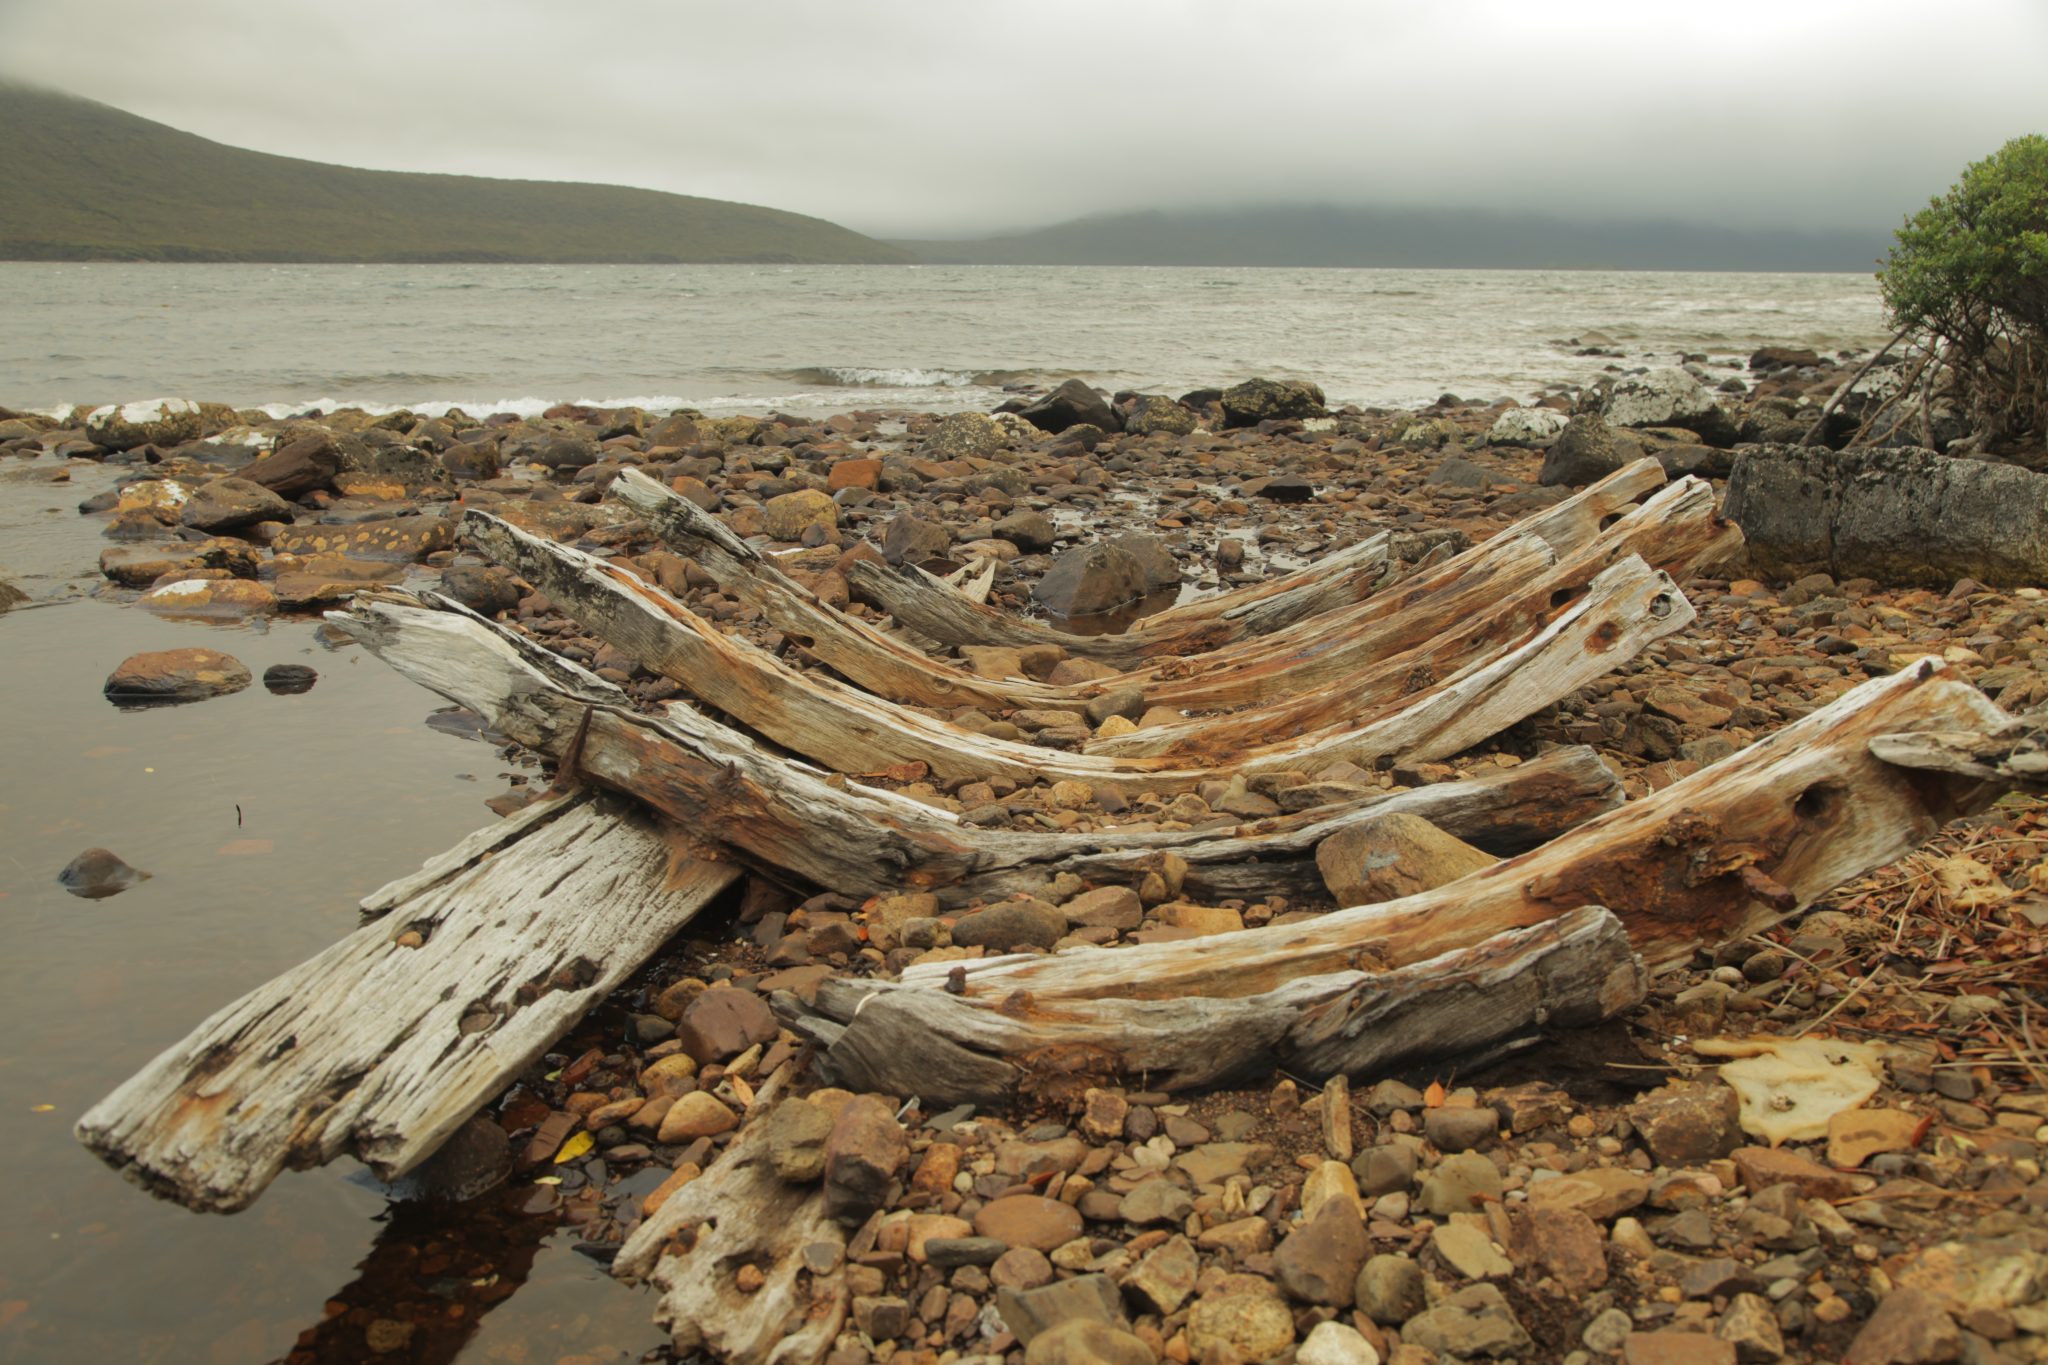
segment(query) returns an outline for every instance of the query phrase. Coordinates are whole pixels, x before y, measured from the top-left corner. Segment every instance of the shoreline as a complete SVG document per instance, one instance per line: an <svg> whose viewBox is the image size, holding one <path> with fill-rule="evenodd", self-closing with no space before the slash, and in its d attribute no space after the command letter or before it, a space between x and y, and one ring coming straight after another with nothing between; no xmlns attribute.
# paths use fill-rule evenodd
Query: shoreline
<svg viewBox="0 0 2048 1365"><path fill-rule="evenodd" d="M1800 1173L1797 1198L1769 1197L1704 1064L1678 1038L1854 1021L1863 1033L1971 1045L1986 1016L1950 1002L1981 992L2022 1000L2023 985L1874 976L1864 952L1894 897L1880 874L1805 912L1803 922L1713 954L1656 983L1648 1007L1602 1033L1569 1036L1481 1071L1361 1086L1338 1152L1318 1098L1288 1079L1190 1097L1150 1094L1139 1079L1071 1114L1055 1104L907 1129L906 1145L923 1166L957 1162L957 1179L910 1177L854 1264L854 1325L907 1359L1012 1353L997 1296L1101 1274L1122 1282L1124 1325L1162 1359L1200 1358L1242 1319L1291 1344L1332 1323L1356 1332L1380 1358L1408 1362L1492 1331L1524 1356L1606 1355L1628 1338L1681 1335L1796 1359L1836 1358L1942 1236L1985 1248L2028 1239L2026 1211L2047 1206L2038 1137L2011 1120L2042 1098L2019 1071L1961 1085L1936 1062L1893 1065L1874 1114L1911 1114L1920 1131L1855 1163L1933 1186L1899 1223L1863 1222L1861 1199ZM658 550L601 488L620 467L645 469L742 536L768 536L780 561L831 605L877 622L880 610L855 598L849 558L888 552L939 568L995 556L994 603L1041 618L1032 595L1061 549L1118 531L1153 537L1195 596L1245 587L1383 530L1458 532L1477 542L1583 483L1541 484L1546 450L1492 438L1508 415L1552 433L1594 394L1560 394L1552 407L1461 405L1309 415L1309 396L1276 385L1267 417L1230 428L1219 405L1130 404L1110 417L1147 431L1039 431L1025 419L846 412L807 422L560 410L536 420L352 417L254 426L264 451L225 440L242 415L200 408L102 415L104 442L154 436L114 456L140 478L82 508L108 533L107 595L219 624L320 610L371 582L434 585L575 657L649 707L682 690L584 632L510 575L459 553L444 514L472 507L631 565L722 630L806 664L804 649L695 564ZM1637 799L1706 769L1928 645L1963 651L1953 664L2015 710L2048 697L2040 591L1888 589L1866 582L1765 583L1728 568L1685 585L1700 621L1589 688L1447 761L1348 776L1377 791L1473 779L1565 744L1592 743ZM550 1117L586 1115L652 1094L648 1077L705 989L764 995L777 974L879 975L969 949L877 945L877 909L824 887L808 897L757 878L744 906L658 955L492 1107L513 1153L527 1152ZM663 1138L638 1107L594 1130L591 1151L556 1165L559 1144L502 1188L578 1225L589 1255L614 1249L685 1166L709 1172L729 1133ZM1257 819L1284 787L1130 802L922 777L879 784L980 825L1076 831ZM1799 363L1758 369L1711 431L1607 429L1679 473L1722 479L1736 438L1795 439L1848 370ZM1371 1306L1304 1301L1286 1249L1313 1225L1292 1215L1349 1178L1376 1269ZM924 1243L982 1237L981 1212L1022 1188L1084 1221L1088 1234L1021 1255L1031 1236L1017 1229L1004 1257L939 1264ZM1283 898L1213 896L1168 926L1147 906L1137 929L1265 925L1320 908ZM1571 1228L1521 1225L1539 1185L1612 1171ZM396 1320L373 1300L313 1330L308 1351L366 1349L375 1322ZM765 1074L734 1051L698 1059L694 1091L741 1109L732 1081ZM1161 1151L1188 1206L1158 1220L1127 1207ZM1991 897L1975 912L1922 906L1905 943L1966 920L1982 935L2010 932ZM0 418L0 470L33 444L39 469L72 447L60 427L12 435ZM1040 735L1049 757L1084 741L986 715L974 725ZM491 809L520 810L542 782L522 766ZM2035 839L2028 812L1974 827ZM257 472L274 498L205 484ZM2017 845L1990 857L1997 872L2018 877L2029 856ZM1995 1173L1993 1209L1955 1198ZM1438 1209L1462 1180L1487 1197ZM919 917L954 927L971 906ZM1034 660L1048 680L1075 658ZM231 631L193 635L232 653ZM2036 1330L2002 1306L2019 1342ZM457 1210L433 1234L460 1239Z"/></svg>

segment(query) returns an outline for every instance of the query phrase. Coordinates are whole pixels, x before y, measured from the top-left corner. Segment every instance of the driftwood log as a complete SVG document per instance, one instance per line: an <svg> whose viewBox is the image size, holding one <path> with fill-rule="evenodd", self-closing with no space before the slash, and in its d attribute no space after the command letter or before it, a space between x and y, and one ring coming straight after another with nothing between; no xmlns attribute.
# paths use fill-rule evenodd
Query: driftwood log
<svg viewBox="0 0 2048 1365"><path fill-rule="evenodd" d="M1985 806L2003 787L1976 776L1893 766L1872 755L1886 734L1930 730L1959 735L2006 733L2010 720L1980 693L1929 658L1894 676L1872 681L1738 755L1532 851L1439 888L1393 902L1333 912L1312 920L1199 939L1036 957L1010 957L912 967L897 984L842 984L813 1003L782 999L790 1019L828 1043L827 1065L877 1084L893 1068L897 1085L930 1097L944 1076L965 1095L1006 1077L1011 1084L1039 1070L1200 1078L1233 1052L1228 1040L1249 1028L1246 1003L1281 1019L1322 1004L1326 979L1363 970L1412 969L1412 982L1442 974L1445 954L1482 951L1497 968L1489 988L1509 999L1522 943L1516 936L1586 907L1608 907L1618 928L1653 970L1682 960L1698 947L1751 933L1838 884L1898 856L1956 817ZM1294 1050L1286 1028L1253 1050L1253 1058L1288 1057L1307 1069L1313 1056ZM906 1031L875 1043L862 1036L870 1029ZM1383 997L1373 1008L1394 1016L1397 1006Z"/></svg>
<svg viewBox="0 0 2048 1365"><path fill-rule="evenodd" d="M711 832L743 858L769 873L864 896L924 887L953 900L1038 889L1061 871L1104 883L1141 879L1169 851L1186 859L1191 886L1250 888L1268 866L1278 887L1307 889L1315 844L1350 823L1393 811L1414 813L1491 852L1527 848L1617 805L1621 794L1613 776L1590 750L1570 749L1478 778L1414 789L1221 831L1067 834L980 828L918 801L840 778L774 753L685 705L653 715L634 712L620 690L516 633L443 600L387 592L361 595L352 610L328 618L404 675L480 715L495 731L561 763L568 775L630 794L678 824Z"/></svg>
<svg viewBox="0 0 2048 1365"><path fill-rule="evenodd" d="M362 903L379 918L217 1013L85 1114L76 1129L83 1144L151 1192L198 1210L231 1212L249 1205L284 1168L304 1169L352 1154L388 1181L413 1169L739 875L738 864L705 856L694 840L652 820L641 806L609 797L572 795L545 800L478 834Z"/></svg>
<svg viewBox="0 0 2048 1365"><path fill-rule="evenodd" d="M795 1184L778 1178L770 1163L765 1119L786 1093L792 1069L787 1063L763 1087L748 1110L748 1122L708 1171L673 1194L631 1234L612 1264L615 1276L649 1282L661 1293L655 1316L680 1353L711 1352L717 1359L776 1365L807 1365L822 1358L846 1323L851 1298L843 1270L844 1230L825 1214L822 1188L814 1183ZM748 1292L737 1287L737 1271L744 1265L762 1271L763 1284ZM827 1255L825 1263L815 1267L806 1250Z"/></svg>
<svg viewBox="0 0 2048 1365"><path fill-rule="evenodd" d="M1369 540L1267 586L1184 605L1150 618L1124 635L1081 636L964 600L918 566L857 561L847 567L849 581L891 614L898 623L944 645L1056 646L1073 655L1128 669L1158 658L1210 653L1236 642L1279 632L1366 598L1383 585L1384 548L1364 561L1375 541ZM1546 541L1559 554L1575 552L1639 497L1664 483L1664 472L1631 466L1522 524L1522 529Z"/></svg>
<svg viewBox="0 0 2048 1365"><path fill-rule="evenodd" d="M1341 760L1364 766L1385 758L1424 760L1455 754L1595 680L1693 619L1693 609L1670 578L1628 554L1555 607L1545 599L1534 629L1459 637L1470 652L1441 684L1425 663L1417 666L1414 692L1389 700L1383 673L1371 674L1380 703L1361 703L1354 715L1341 683L1320 709L1337 720L1312 729L1299 712L1285 712L1263 742L1247 742L1258 722L1234 717L1210 743L1184 735L1176 757L1075 754L982 735L831 680L795 671L761 649L718 631L660 589L622 568L472 510L463 518L461 535L481 552L519 572L598 638L786 748L846 774L917 764L943 779L1075 780L1127 794L1185 792L1212 778L1320 767Z"/></svg>

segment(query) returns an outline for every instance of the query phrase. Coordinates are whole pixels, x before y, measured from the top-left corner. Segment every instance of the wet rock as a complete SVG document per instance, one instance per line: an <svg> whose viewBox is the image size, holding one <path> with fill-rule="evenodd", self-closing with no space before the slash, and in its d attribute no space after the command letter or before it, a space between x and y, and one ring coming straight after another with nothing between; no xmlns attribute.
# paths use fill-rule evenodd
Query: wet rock
<svg viewBox="0 0 2048 1365"><path fill-rule="evenodd" d="M1418 1263L1404 1255L1380 1254L1371 1257L1361 1270L1355 1284L1355 1306L1375 1322L1388 1326L1399 1326L1427 1308L1427 1299L1424 1275Z"/></svg>
<svg viewBox="0 0 2048 1365"><path fill-rule="evenodd" d="M1736 1092L1722 1084L1662 1088L1642 1097L1629 1110L1629 1118L1658 1162L1670 1166L1682 1166L1725 1157L1742 1143Z"/></svg>
<svg viewBox="0 0 2048 1365"><path fill-rule="evenodd" d="M820 1179L824 1173L826 1144L834 1125L833 1117L820 1107L798 1098L781 1103L768 1118L767 1138L771 1165L782 1180L803 1183Z"/></svg>
<svg viewBox="0 0 2048 1365"><path fill-rule="evenodd" d="M1784 369L1818 366L1822 358L1812 349L1769 345L1754 351L1748 361L1748 368L1754 372L1767 372Z"/></svg>
<svg viewBox="0 0 2048 1365"><path fill-rule="evenodd" d="M83 898L98 899L110 897L150 879L151 874L131 866L108 849L96 847L86 849L71 860L58 874L57 880L69 894Z"/></svg>
<svg viewBox="0 0 2048 1365"><path fill-rule="evenodd" d="M1327 416L1325 395L1319 386L1307 381L1254 378L1224 390L1219 397L1229 427L1254 426L1266 420L1308 419Z"/></svg>
<svg viewBox="0 0 2048 1365"><path fill-rule="evenodd" d="M1080 379L1074 378L1065 381L1050 393L1020 409L1018 415L1041 430L1057 434L1082 425L1094 426L1105 432L1121 430L1122 424L1103 395Z"/></svg>
<svg viewBox="0 0 2048 1365"><path fill-rule="evenodd" d="M683 1050L700 1062L721 1061L732 1057L755 1045L773 1042L779 1034L779 1026L771 1008L755 992L729 987L715 987L700 994L684 1012L675 1029Z"/></svg>
<svg viewBox="0 0 2048 1365"><path fill-rule="evenodd" d="M1480 1283L1444 1297L1436 1306L1410 1319L1402 1328L1402 1340L1458 1359L1526 1356L1534 1344L1513 1313L1498 1287Z"/></svg>
<svg viewBox="0 0 2048 1365"><path fill-rule="evenodd" d="M1231 1293L1200 1299L1189 1315L1186 1328L1189 1349L1198 1360L1217 1352L1228 1351L1247 1361L1263 1361L1279 1354L1294 1343L1293 1315L1282 1301L1264 1293Z"/></svg>
<svg viewBox="0 0 2048 1365"><path fill-rule="evenodd" d="M1553 408L1539 407L1520 407L1507 410L1492 424L1486 435L1487 444L1526 447L1546 447L1565 429L1569 419L1565 414Z"/></svg>
<svg viewBox="0 0 2048 1365"><path fill-rule="evenodd" d="M1096 542L1068 549L1055 559L1053 566L1032 589L1032 599L1050 613L1060 616L1086 615L1108 611L1144 596L1147 587L1143 567L1132 553L1103 542Z"/></svg>
<svg viewBox="0 0 2048 1365"><path fill-rule="evenodd" d="M269 667L262 676L262 681L267 690L276 695L296 695L311 691L318 679L317 671L310 666L297 664L280 664Z"/></svg>
<svg viewBox="0 0 2048 1365"><path fill-rule="evenodd" d="M544 440L533 449L531 456L533 462L554 471L575 470L595 464L601 455L597 443L586 437L571 435L557 435Z"/></svg>
<svg viewBox="0 0 2048 1365"><path fill-rule="evenodd" d="M848 1225L858 1224L883 1204L898 1171L903 1167L909 1155L906 1135L895 1119L893 1109L877 1095L858 1095L842 1105L826 1141L824 1171L827 1214Z"/></svg>
<svg viewBox="0 0 2048 1365"><path fill-rule="evenodd" d="M147 591L135 605L159 616L222 621L240 620L272 614L278 607L276 595L268 585L248 580L229 578L193 578L167 583Z"/></svg>
<svg viewBox="0 0 2048 1365"><path fill-rule="evenodd" d="M441 592L481 615L488 617L515 610L525 594L517 577L502 566L457 564L442 570Z"/></svg>
<svg viewBox="0 0 2048 1365"><path fill-rule="evenodd" d="M1328 1200L1314 1218L1298 1226L1280 1245L1273 1258L1275 1277L1287 1293L1303 1302L1335 1307L1350 1306L1356 1282L1370 1247L1358 1206L1346 1199Z"/></svg>
<svg viewBox="0 0 2048 1365"><path fill-rule="evenodd" d="M405 1201L461 1202L472 1199L500 1185L514 1169L509 1137L498 1121L481 1113L464 1122L426 1161L405 1176L383 1187L389 1198Z"/></svg>
<svg viewBox="0 0 2048 1365"><path fill-rule="evenodd" d="M294 516L292 508L284 499L268 488L245 478L228 477L215 480L198 488L182 507L179 517L180 524L211 533L223 533L241 530L264 521L289 522Z"/></svg>
<svg viewBox="0 0 2048 1365"><path fill-rule="evenodd" d="M237 692L249 686L254 679L249 669L231 656L202 647L133 654L107 677L102 691L109 701L125 706L188 702Z"/></svg>
<svg viewBox="0 0 2048 1365"><path fill-rule="evenodd" d="M1025 1353L1025 1365L1154 1365L1154 1354L1140 1338L1104 1323L1082 1320L1074 1320L1057 1325L1041 1333L1032 1340Z"/></svg>
<svg viewBox="0 0 2048 1365"><path fill-rule="evenodd" d="M1067 933L1067 917L1040 902L1025 900L1006 901L962 917L953 925L952 936L955 944L972 947L979 946L1003 953L1027 946L1050 949Z"/></svg>
<svg viewBox="0 0 2048 1365"><path fill-rule="evenodd" d="M281 553L303 556L336 555L352 559L405 563L418 563L433 553L452 548L454 542L453 523L439 516L401 516L363 520L346 525L296 525L279 534L272 548Z"/></svg>
<svg viewBox="0 0 2048 1365"><path fill-rule="evenodd" d="M1372 818L1350 826L1323 840L1316 850L1317 868L1339 907L1379 903L1437 887L1494 864L1495 858L1444 832L1418 816L1399 813Z"/></svg>
<svg viewBox="0 0 2048 1365"><path fill-rule="evenodd" d="M13 607L29 600L28 594L4 580L0 580L0 613L5 613Z"/></svg>
<svg viewBox="0 0 2048 1365"><path fill-rule="evenodd" d="M344 468L343 455L330 435L319 433L306 436L281 446L241 470L241 478L264 487L283 499L295 500L319 489L331 488L335 478Z"/></svg>
<svg viewBox="0 0 2048 1365"><path fill-rule="evenodd" d="M973 1222L976 1233L1013 1246L1024 1246L1049 1253L1082 1234L1083 1221L1077 1210L1065 1203L1035 1195L1012 1195L992 1201L976 1213Z"/></svg>
<svg viewBox="0 0 2048 1365"><path fill-rule="evenodd" d="M1616 383L1600 415L1612 426L1640 428L1680 428L1696 432L1711 445L1732 445L1737 436L1735 424L1710 391L1689 373L1675 367L1663 367L1624 377Z"/></svg>

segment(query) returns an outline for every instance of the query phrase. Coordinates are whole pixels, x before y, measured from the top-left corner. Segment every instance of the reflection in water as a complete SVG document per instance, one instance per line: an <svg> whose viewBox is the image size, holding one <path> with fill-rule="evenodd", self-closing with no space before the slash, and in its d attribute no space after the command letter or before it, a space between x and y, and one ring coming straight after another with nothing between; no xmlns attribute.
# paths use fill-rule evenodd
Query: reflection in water
<svg viewBox="0 0 2048 1365"><path fill-rule="evenodd" d="M284 1360L289 1365L355 1365L378 1357L432 1365L456 1361L489 1314L525 1284L540 1250L558 1223L553 1215L520 1212L531 1187L501 1187L455 1211L430 1201L391 1204L367 1256L358 1264L356 1277L327 1300L321 1320L304 1331Z"/></svg>

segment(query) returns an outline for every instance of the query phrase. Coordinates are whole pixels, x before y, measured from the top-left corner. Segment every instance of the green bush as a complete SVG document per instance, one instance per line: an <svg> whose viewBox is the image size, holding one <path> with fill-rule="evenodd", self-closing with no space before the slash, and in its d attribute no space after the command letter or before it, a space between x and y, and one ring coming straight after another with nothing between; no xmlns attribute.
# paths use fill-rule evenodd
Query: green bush
<svg viewBox="0 0 2048 1365"><path fill-rule="evenodd" d="M1974 427L1971 444L1979 448L2004 439L2045 434L2048 415L2048 137L2029 135L2012 140L1992 156L1969 166L1958 183L1904 223L1877 279L1895 327L1915 334L1940 357L1948 395Z"/></svg>

